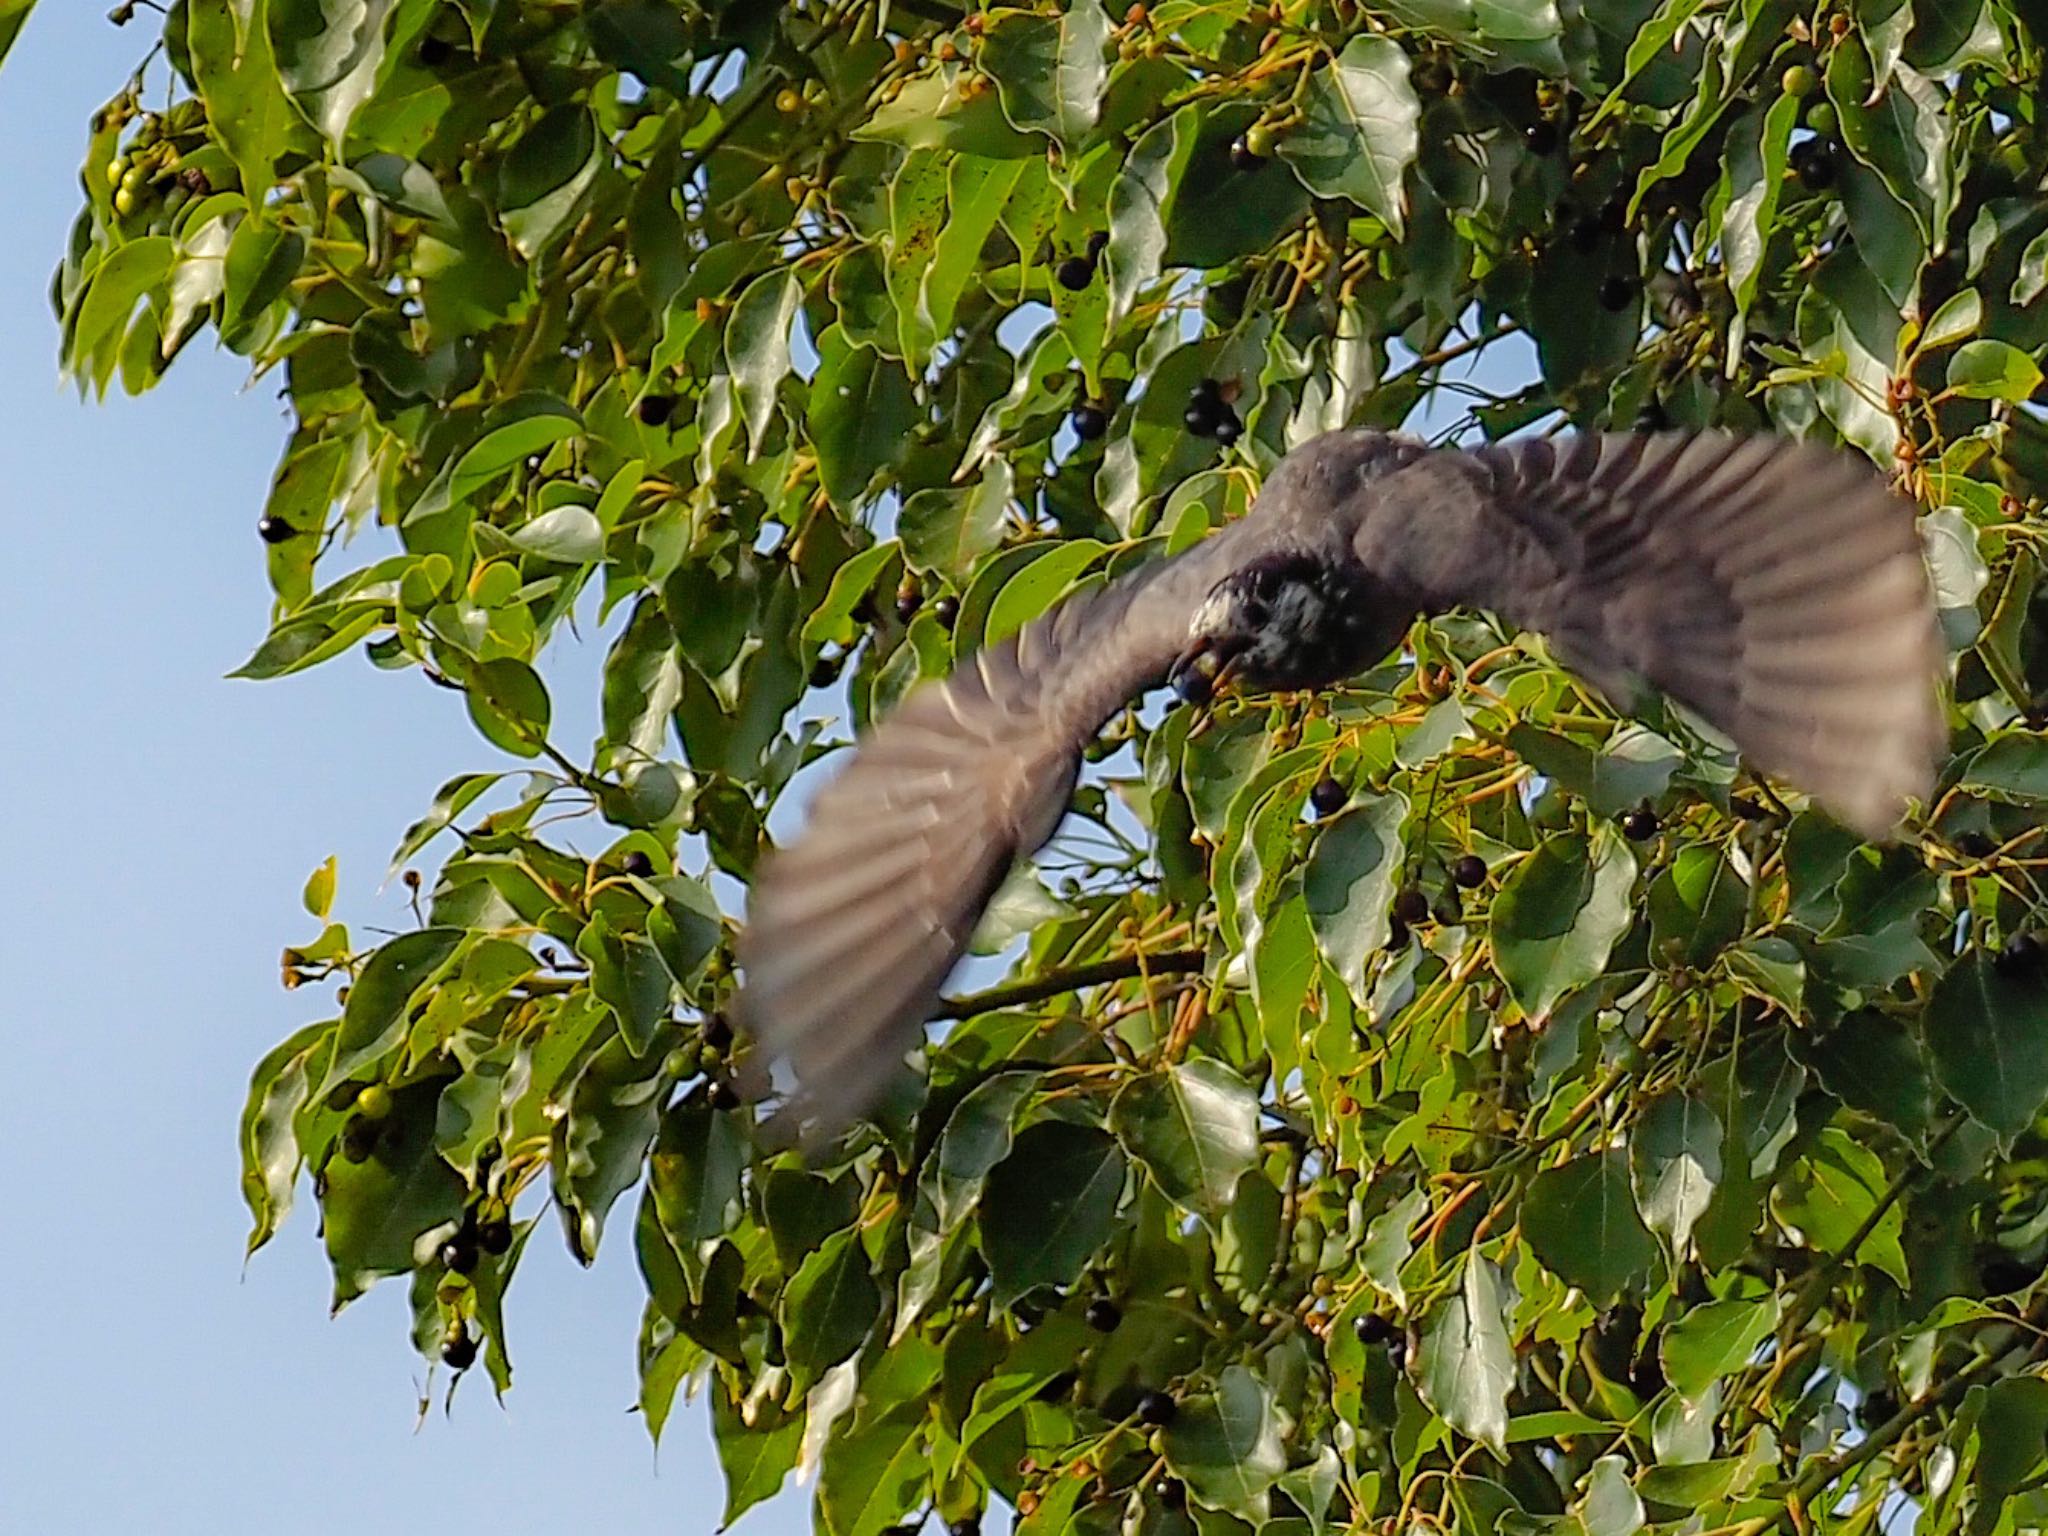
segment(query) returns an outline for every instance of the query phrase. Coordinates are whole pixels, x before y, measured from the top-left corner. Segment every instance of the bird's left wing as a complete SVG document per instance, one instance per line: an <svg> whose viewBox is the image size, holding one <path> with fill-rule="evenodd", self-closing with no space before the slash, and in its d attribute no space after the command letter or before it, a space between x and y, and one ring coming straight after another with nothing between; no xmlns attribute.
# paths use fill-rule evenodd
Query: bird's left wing
<svg viewBox="0 0 2048 1536"><path fill-rule="evenodd" d="M991 896L1013 862L1049 839L1068 806L1083 749L1118 708L1159 682L1186 642L1191 617L1208 593L1258 539L1258 520L1248 518L1176 556L1070 599L1033 624L962 661L946 679L916 689L855 748L845 769L819 791L797 839L765 857L749 894L749 919L738 948L744 986L736 1002L738 1021L759 1043L758 1069L785 1059L796 1074L798 1112L816 1131L837 1128L865 1109L914 1043Z"/></svg>
<svg viewBox="0 0 2048 1536"><path fill-rule="evenodd" d="M1435 453L1348 497L1338 514L1353 524L1353 544L1368 569L1419 594L1426 607L1472 603L1544 634L1562 658L1625 709L1645 681L1699 713L1763 769L1813 796L1866 836L1892 831L1910 798L1928 795L1946 728L1939 701L1941 646L1913 511L1860 456L1807 443L1705 431L1651 435L1590 434Z"/></svg>

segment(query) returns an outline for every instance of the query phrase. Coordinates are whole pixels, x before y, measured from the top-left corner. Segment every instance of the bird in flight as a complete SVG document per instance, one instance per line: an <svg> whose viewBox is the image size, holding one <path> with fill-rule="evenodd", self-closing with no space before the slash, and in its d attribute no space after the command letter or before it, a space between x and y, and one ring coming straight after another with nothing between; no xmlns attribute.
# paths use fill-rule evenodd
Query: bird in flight
<svg viewBox="0 0 2048 1536"><path fill-rule="evenodd" d="M839 1128L867 1109L915 1044L986 905L1012 865L1050 839L1068 807L1085 748L1116 711L1163 682L1194 702L1231 683L1249 690L1327 687L1382 661L1418 617L1467 604L1546 637L1558 658L1624 709L1646 684L1686 706L1732 740L1753 766L1804 792L1866 837L1894 831L1909 799L1927 797L1944 734L1937 621L1912 509L1861 459L1814 445L1720 433L1588 434L1446 450L1373 430L1321 435L1284 456L1246 516L1184 552L1077 596L914 692L856 746L846 767L817 794L803 831L760 865L739 947L738 1021L757 1041L756 1074L783 1060L795 1075L794 1111L817 1131Z"/></svg>

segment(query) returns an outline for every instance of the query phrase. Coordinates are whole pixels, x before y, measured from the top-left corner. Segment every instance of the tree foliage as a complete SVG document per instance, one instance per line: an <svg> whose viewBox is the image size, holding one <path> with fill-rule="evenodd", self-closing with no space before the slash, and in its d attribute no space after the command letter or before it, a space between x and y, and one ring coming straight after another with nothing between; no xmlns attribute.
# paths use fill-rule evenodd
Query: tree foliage
<svg viewBox="0 0 2048 1536"><path fill-rule="evenodd" d="M510 1385L504 1294L538 1226L555 1218L576 1257L630 1241L646 1277L640 1408L656 1436L686 1383L708 1395L733 1518L812 1468L821 1528L849 1536L1007 1501L1031 1530L1406 1530L1871 1530L1910 1496L1938 1529L2002 1530L2045 1519L2040 1273L2048 1247L2048 979L2039 960L2047 659L2039 582L2048 253L2038 0L1162 0L1117 14L1093 0L959 7L941 0L176 0L155 63L93 119L80 215L54 282L65 368L85 391L143 390L205 332L279 387L293 424L261 522L275 618L240 673L266 679L349 656L459 694L483 740L397 847L421 925L382 943L331 920L336 870L315 872L285 984L333 986L336 1006L258 1065L240 1133L256 1248L310 1176L341 1301L406 1274L422 1353ZM769 1143L731 1085L730 947L743 885L790 784L907 689L1081 588L1239 516L1279 454L1322 429L1422 419L1451 434L1707 423L1846 441L1918 498L1955 669L1953 758L1903 844L1879 849L1746 778L1727 747L1672 708L1619 720L1526 638L1471 614L1418 623L1401 655L1342 691L1123 716L1078 792L1071 831L1003 894L984 939L1011 974L952 1004L914 1085L844 1143L809 1157ZM543 663L560 630L595 611L606 637L600 737L559 740ZM1453 365L1497 346L1533 348L1526 387L1486 391ZM0 50L28 11L0 3Z"/></svg>

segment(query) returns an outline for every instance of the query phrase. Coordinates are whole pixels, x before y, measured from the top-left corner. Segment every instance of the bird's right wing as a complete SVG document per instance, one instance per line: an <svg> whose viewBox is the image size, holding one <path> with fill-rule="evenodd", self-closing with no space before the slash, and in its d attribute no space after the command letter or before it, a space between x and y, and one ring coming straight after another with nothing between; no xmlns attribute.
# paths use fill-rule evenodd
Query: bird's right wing
<svg viewBox="0 0 2048 1536"><path fill-rule="evenodd" d="M1642 680L1689 707L1730 738L1758 767L1810 794L1867 836L1893 831L1909 798L1927 796L1945 731L1938 690L1941 654L1932 597L1911 505L1890 491L1866 460L1816 445L1712 432L1540 439L1434 454L1363 490L1356 500L1354 545L1369 569L1408 584L1432 606L1472 603L1546 635L1566 662L1626 708Z"/></svg>
<svg viewBox="0 0 2048 1536"><path fill-rule="evenodd" d="M735 1009L768 1061L787 1060L795 1070L799 1114L827 1132L861 1112L914 1043L994 891L1015 859L1033 852L1050 837L1068 806L1083 749L1117 709L1158 682L1184 646L1196 608L1256 535L1257 520L1237 522L1175 558L1153 564L1067 601L1033 624L961 661L946 679L916 689L859 743L843 771L818 791L805 827L790 845L765 857L752 888L738 957L745 981Z"/></svg>

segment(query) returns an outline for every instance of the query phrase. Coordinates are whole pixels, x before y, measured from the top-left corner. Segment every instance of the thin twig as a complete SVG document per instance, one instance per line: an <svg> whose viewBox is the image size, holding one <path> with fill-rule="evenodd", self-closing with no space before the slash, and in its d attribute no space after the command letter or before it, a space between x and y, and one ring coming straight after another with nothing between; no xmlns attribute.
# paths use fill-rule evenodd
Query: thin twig
<svg viewBox="0 0 2048 1536"><path fill-rule="evenodd" d="M1201 950L1184 950L1140 957L1136 953L1048 975L1033 981L989 989L961 997L943 998L931 1018L956 1020L1015 1006L1025 1005L1095 985L1135 978L1142 973L1184 974L1201 970L1205 956Z"/></svg>

